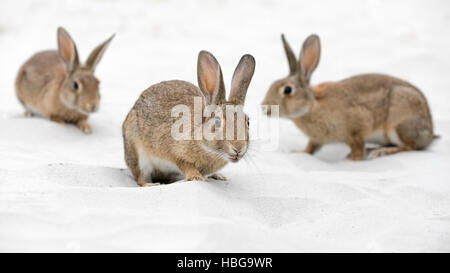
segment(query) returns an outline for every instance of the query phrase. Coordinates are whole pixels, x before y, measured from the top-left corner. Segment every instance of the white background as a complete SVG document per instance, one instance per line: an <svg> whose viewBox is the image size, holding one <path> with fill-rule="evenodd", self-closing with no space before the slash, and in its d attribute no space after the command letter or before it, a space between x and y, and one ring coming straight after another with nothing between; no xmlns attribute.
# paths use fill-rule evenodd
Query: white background
<svg viewBox="0 0 450 273"><path fill-rule="evenodd" d="M281 1L277 0L253 1L27 1L1 0L0 5L0 251L450 251L450 180L449 175L450 135L450 3L446 1ZM238 60L243 54L250 53L256 58L257 68L248 92L246 106L251 116L263 97L271 82L287 74L287 64L280 40L283 31L297 54L304 39L311 33L320 34L322 41L322 58L312 82L338 80L357 73L382 72L406 79L422 89L429 101L439 139L426 151L405 153L365 162L352 162L345 157L350 150L343 145L329 145L314 156L289 152L305 147L307 139L289 120L280 122L280 147L274 152L259 152L257 144L249 151L247 160L226 167L221 172L230 179L226 182L181 182L159 187L138 188L127 169L123 159L121 123L141 92L152 84L165 80L182 79L196 83L196 60L199 49L210 50L221 63L227 87ZM91 50L113 33L117 33L95 73L101 81L102 98L100 112L90 116L94 134L86 136L73 126L63 126L38 118L23 118L23 111L14 94L14 81L19 66L38 50L56 48L56 27L65 26L76 42L81 58L85 59Z"/></svg>

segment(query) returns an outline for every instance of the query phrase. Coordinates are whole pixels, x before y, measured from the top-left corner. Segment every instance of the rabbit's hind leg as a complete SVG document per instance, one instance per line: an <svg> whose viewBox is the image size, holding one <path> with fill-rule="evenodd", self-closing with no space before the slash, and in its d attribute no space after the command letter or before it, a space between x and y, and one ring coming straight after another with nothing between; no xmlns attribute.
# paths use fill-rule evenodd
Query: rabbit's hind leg
<svg viewBox="0 0 450 273"><path fill-rule="evenodd" d="M401 146L397 147L385 147L379 148L374 150L369 153L367 159L372 159L384 156L389 155L395 154L401 152L415 150L411 147L407 146Z"/></svg>
<svg viewBox="0 0 450 273"><path fill-rule="evenodd" d="M420 115L412 119L411 119L400 124L396 127L396 131L400 139L403 144L410 147L415 150L422 150L426 148L430 145L434 138L433 133L433 126L430 118L424 115Z"/></svg>
<svg viewBox="0 0 450 273"><path fill-rule="evenodd" d="M125 160L127 165L135 178L138 185L143 187L150 186L158 185L158 183L152 183L149 179L151 180L151 165L148 164L151 163L147 160L146 162L146 155L141 153L139 154L136 150L134 143L125 137L124 140L125 156Z"/></svg>
<svg viewBox="0 0 450 273"><path fill-rule="evenodd" d="M139 173L137 177L137 181L138 185L142 187L146 187L160 185L160 183L153 183L152 178L152 174L154 171L153 165L150 159L149 155L143 146L144 145L138 145L137 150L137 167L139 171Z"/></svg>
<svg viewBox="0 0 450 273"><path fill-rule="evenodd" d="M140 176L140 170L138 164L138 157L136 151L132 142L124 136L124 151L125 161L127 165L132 173L135 179L138 180Z"/></svg>
<svg viewBox="0 0 450 273"><path fill-rule="evenodd" d="M397 146L391 147L384 147L377 149L373 151L368 155L368 159L372 159L386 155L390 155L395 154L401 152L415 150L420 150L424 149L432 142L433 138L433 134L431 122L428 121L426 117L418 116L417 118L411 119L400 124L396 126L395 131L390 132L389 135L390 141Z"/></svg>

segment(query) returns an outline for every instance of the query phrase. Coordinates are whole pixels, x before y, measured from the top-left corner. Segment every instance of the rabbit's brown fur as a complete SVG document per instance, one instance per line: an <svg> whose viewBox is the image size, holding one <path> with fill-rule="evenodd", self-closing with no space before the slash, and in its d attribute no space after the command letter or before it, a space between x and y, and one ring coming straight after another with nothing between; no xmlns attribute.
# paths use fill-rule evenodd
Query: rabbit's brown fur
<svg viewBox="0 0 450 273"><path fill-rule="evenodd" d="M87 121L89 114L98 110L100 97L99 90L99 81L94 75L95 68L102 56L112 37L100 45L92 52L84 65L80 64L77 51L75 44L67 32L62 28L58 28L58 51L45 51L37 53L30 58L19 70L16 80L16 93L19 100L25 108L27 116L38 115L60 123L69 123L76 124L84 133L91 133L91 128Z"/></svg>
<svg viewBox="0 0 450 273"><path fill-rule="evenodd" d="M178 118L170 116L172 109L178 105L185 105L189 107L191 113L194 113L194 97L201 98L202 113L208 107L218 107L224 110L227 105L239 105L244 103L246 92L254 70L254 59L249 55L244 56L236 69L229 100L225 102L225 91L220 66L210 53L203 51L199 54L198 72L200 89L189 82L176 80L163 82L153 85L143 92L129 113L123 124L123 134L126 162L140 186L151 186L164 182L173 181L183 174L186 180L207 180L207 176L217 179L226 179L215 172L224 167L229 161L236 162L243 157L246 152L249 143L248 134L248 124L245 129L245 139L217 140L194 139L184 140L177 140L172 137L171 130L174 123ZM202 125L207 122L210 118L203 118ZM194 119L191 119L191 128L195 127ZM225 116L221 124L226 124ZM190 135L193 136L193 129Z"/></svg>
<svg viewBox="0 0 450 273"><path fill-rule="evenodd" d="M311 75L318 64L320 53L320 42L318 36L312 35L305 41L300 58L297 62L291 50L283 36L283 41L290 65L291 71L289 76L272 84L263 102L264 105L280 105L280 116L291 119L310 139L305 151L312 154L322 145L332 142L342 142L348 144L351 149L351 159L356 160L364 159L364 148L366 142L372 142L384 145L393 145L397 147L383 147L370 152L369 157L371 158L403 151L424 149L433 141L433 127L431 115L426 99L419 89L407 82L390 76L378 74L368 74L355 76L338 82L328 82L314 86L309 85ZM285 90L288 85L292 89L290 93Z"/></svg>

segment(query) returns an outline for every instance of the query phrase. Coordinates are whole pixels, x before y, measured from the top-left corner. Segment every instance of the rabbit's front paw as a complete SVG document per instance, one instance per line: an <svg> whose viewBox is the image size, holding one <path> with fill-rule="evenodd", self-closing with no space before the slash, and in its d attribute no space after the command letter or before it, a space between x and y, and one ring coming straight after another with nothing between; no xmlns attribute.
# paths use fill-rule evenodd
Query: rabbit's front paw
<svg viewBox="0 0 450 273"><path fill-rule="evenodd" d="M77 125L80 130L86 134L90 134L92 133L92 129L90 125L86 120L79 121Z"/></svg>
<svg viewBox="0 0 450 273"><path fill-rule="evenodd" d="M145 187L149 187L162 185L159 183L145 183L143 184L138 186Z"/></svg>
<svg viewBox="0 0 450 273"><path fill-rule="evenodd" d="M228 179L223 175L219 173L215 173L207 177L215 180L225 181Z"/></svg>
<svg viewBox="0 0 450 273"><path fill-rule="evenodd" d="M186 180L189 181L207 181L209 180L202 175L200 174L195 174L193 175L187 176Z"/></svg>

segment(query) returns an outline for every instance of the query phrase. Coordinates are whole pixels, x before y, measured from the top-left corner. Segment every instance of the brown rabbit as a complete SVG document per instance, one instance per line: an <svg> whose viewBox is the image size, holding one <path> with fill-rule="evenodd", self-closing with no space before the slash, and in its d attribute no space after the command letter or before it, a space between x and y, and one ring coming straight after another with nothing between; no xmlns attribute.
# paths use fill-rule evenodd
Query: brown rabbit
<svg viewBox="0 0 450 273"><path fill-rule="evenodd" d="M304 152L312 154L322 145L332 142L342 142L348 144L352 150L350 155L353 160L360 160L364 158L365 142L377 143L384 146L369 152L368 159L404 151L425 149L433 140L433 124L429 108L426 99L419 89L407 82L390 76L378 74L368 74L355 76L336 82L327 82L314 86L310 85L311 75L318 65L320 57L320 41L318 35L312 35L307 38L303 45L298 62L292 50L282 34L282 40L289 64L290 72L289 76L273 83L268 91L262 105L279 105L280 116L290 119L309 137L309 142ZM266 113L270 116L270 108Z"/></svg>
<svg viewBox="0 0 450 273"><path fill-rule="evenodd" d="M202 50L198 57L198 80L199 88L188 82L176 80L163 82L153 85L143 92L129 113L123 124L123 134L125 153L125 160L127 164L140 186L150 186L157 185L161 182L171 182L183 174L186 180L198 180L207 181L208 177L220 180L227 180L222 175L215 173L229 162L238 162L245 154L249 145L248 128L248 117L242 110L249 84L254 72L255 64L254 58L250 55L243 55L234 73L228 102L225 98L225 89L220 65L212 54ZM201 115L199 120L189 117L188 124L194 130L189 130L187 139L175 139L172 131L178 118L173 116L173 109L180 106L185 106L190 113L198 111ZM204 127L212 124L213 138L206 139L203 134L198 138L193 137L196 129ZM236 110L231 118L218 114L211 117L205 114L207 110L215 112L219 110L225 113L231 106ZM227 133L228 121L235 125L230 139ZM242 128L245 135L240 139L237 131ZM239 115L243 123L239 123ZM219 138L225 134L227 138ZM195 99L199 102L196 106Z"/></svg>
<svg viewBox="0 0 450 273"><path fill-rule="evenodd" d="M60 26L57 31L58 45L58 50L43 51L35 54L20 68L16 81L16 93L19 100L26 109L26 116L38 115L63 124L68 123L75 124L85 133L91 133L91 127L87 121L89 114L98 110L100 97L99 90L99 81L94 75L95 69L114 35L94 49L83 66L80 64L76 46L74 42L67 32Z"/></svg>

